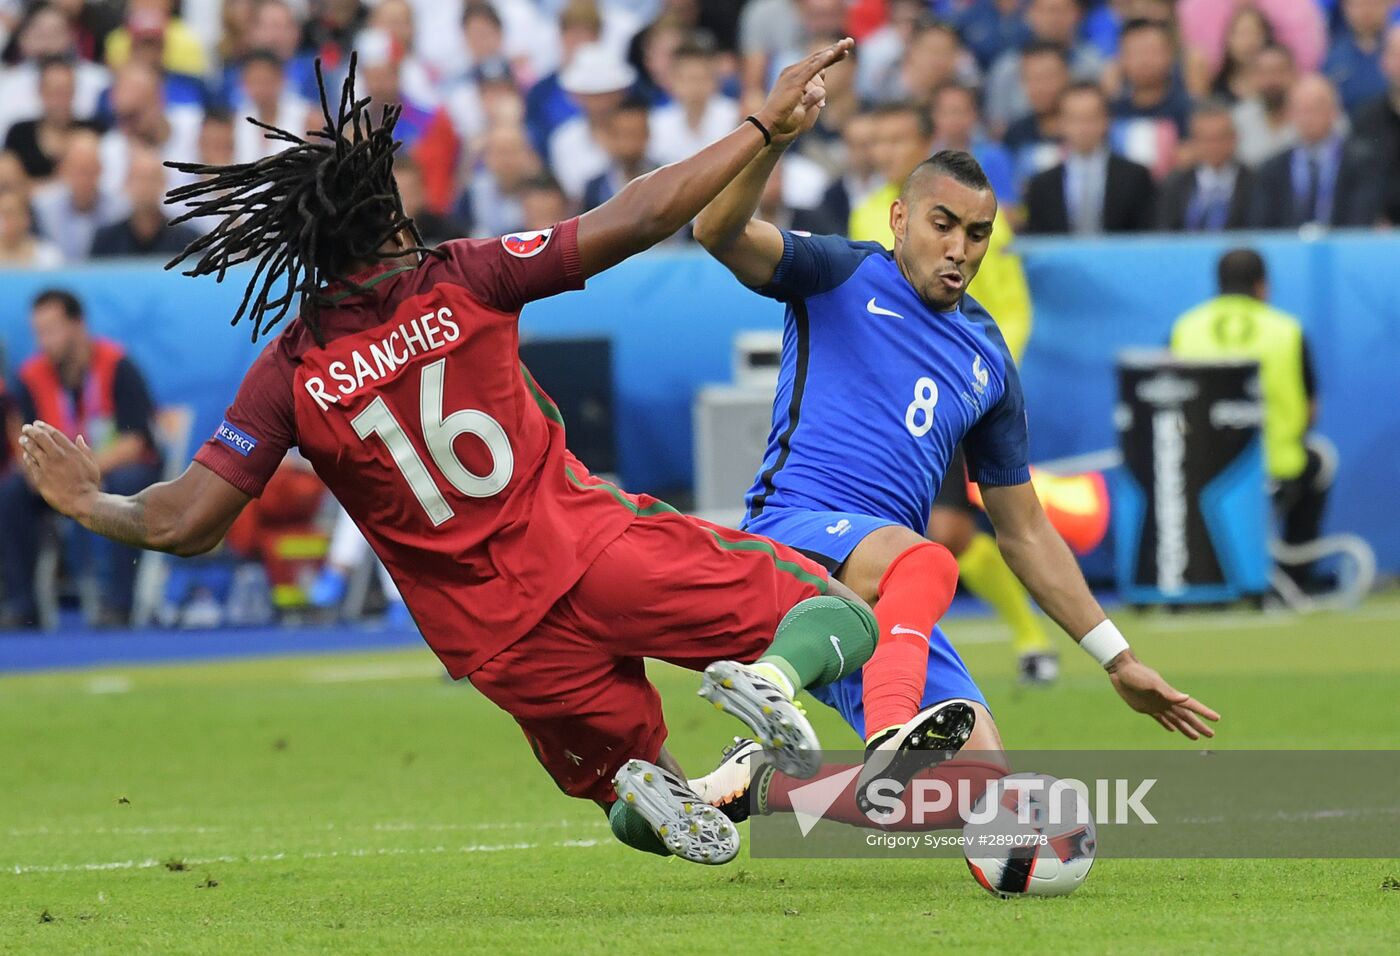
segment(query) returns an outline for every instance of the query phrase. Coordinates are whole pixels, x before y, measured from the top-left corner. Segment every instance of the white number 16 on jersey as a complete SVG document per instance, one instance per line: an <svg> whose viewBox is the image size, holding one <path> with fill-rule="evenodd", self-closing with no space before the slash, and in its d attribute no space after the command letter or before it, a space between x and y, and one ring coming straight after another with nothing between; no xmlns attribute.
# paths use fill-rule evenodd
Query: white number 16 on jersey
<svg viewBox="0 0 1400 956"><path fill-rule="evenodd" d="M932 429L934 422L934 409L938 400L938 386L932 378L925 376L917 380L914 387L914 397L906 409L905 416L906 427L914 437L923 437Z"/></svg>
<svg viewBox="0 0 1400 956"><path fill-rule="evenodd" d="M422 371L420 385L420 414L422 434L435 464L450 484L465 496L476 498L492 497L506 488L513 473L513 454L506 432L495 419L480 410L464 409L443 417L445 357L425 366ZM350 422L362 440L376 433L387 447L400 471L434 525L439 526L454 516L454 512L399 422L382 397L378 396ZM473 434L484 442L492 458L492 470L485 476L474 474L458 458L453 447L455 439L462 434Z"/></svg>

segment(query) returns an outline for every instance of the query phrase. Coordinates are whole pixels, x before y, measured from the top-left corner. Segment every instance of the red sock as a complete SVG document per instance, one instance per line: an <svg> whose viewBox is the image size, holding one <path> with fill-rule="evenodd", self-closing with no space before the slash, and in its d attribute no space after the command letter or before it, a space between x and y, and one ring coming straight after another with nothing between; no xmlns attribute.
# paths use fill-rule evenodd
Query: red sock
<svg viewBox="0 0 1400 956"><path fill-rule="evenodd" d="M879 643L863 670L863 702L867 740L883 730L904 724L920 709L926 678L930 632L952 602L958 578L957 561L946 547L926 541L903 552L889 566L880 582L874 611L880 630Z"/></svg>
<svg viewBox="0 0 1400 956"><path fill-rule="evenodd" d="M953 798L946 809L934 811L922 807L922 819L916 822L910 802L915 790L913 782L906 789L903 799L905 810L898 822L879 824L872 821L856 804L855 795L856 775L852 778L839 797L821 814L822 818L863 828L893 831L922 831L961 828L964 822L960 810L959 788L966 787L968 794L966 804L969 810L985 795L987 784L1006 775L1009 771L1002 765L981 760L954 758L918 775L913 779L938 779L949 785ZM792 792L813 783L818 779L838 774L851 768L825 767L818 778L803 780L775 772L766 791L766 807L769 812L793 812Z"/></svg>

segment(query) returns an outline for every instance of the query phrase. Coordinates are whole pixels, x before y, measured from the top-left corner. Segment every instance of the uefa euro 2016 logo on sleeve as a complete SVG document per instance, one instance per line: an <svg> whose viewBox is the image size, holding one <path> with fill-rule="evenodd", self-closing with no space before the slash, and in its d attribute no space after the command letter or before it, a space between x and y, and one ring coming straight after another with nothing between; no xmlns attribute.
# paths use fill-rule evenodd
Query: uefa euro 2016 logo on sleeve
<svg viewBox="0 0 1400 956"><path fill-rule="evenodd" d="M258 440L252 437L227 421L225 419L216 431L215 438L246 458L258 446Z"/></svg>

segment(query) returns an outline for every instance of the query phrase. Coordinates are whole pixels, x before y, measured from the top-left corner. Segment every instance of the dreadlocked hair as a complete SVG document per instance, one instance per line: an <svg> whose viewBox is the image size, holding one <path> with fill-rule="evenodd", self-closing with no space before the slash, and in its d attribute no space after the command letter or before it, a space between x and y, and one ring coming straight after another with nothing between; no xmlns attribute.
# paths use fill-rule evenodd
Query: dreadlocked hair
<svg viewBox="0 0 1400 956"><path fill-rule="evenodd" d="M393 156L401 144L392 137L402 106L384 105L377 126L369 115L370 98L355 98L356 55L352 53L336 111L332 114L319 58L314 65L325 126L303 137L248 116L248 122L264 130L265 139L287 143L286 149L255 162L226 165L168 162L167 166L199 179L168 191L166 202L190 207L171 221L176 224L213 216L221 220L211 231L190 243L166 265L167 270L193 258L185 276L215 275L220 282L230 268L246 262L257 262L231 325L246 317L251 321L253 342L276 327L301 295L300 316L319 345L325 344L319 320L319 306L331 302L325 291L333 283L359 293L368 288L348 277L353 265L393 259L409 254L443 256L441 251L427 247L411 218L405 215L393 174ZM406 230L413 241L409 246L394 241Z"/></svg>

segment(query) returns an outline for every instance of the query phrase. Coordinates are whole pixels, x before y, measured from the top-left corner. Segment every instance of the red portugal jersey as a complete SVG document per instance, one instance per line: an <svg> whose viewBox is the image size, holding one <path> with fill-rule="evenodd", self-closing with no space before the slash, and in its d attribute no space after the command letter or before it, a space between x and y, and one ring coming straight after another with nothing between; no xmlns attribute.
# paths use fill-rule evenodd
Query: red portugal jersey
<svg viewBox="0 0 1400 956"><path fill-rule="evenodd" d="M258 495L289 447L297 446L357 524L393 577L426 640L454 677L462 678L534 627L635 516L637 501L591 475L566 449L563 423L557 409L519 362L517 320L525 302L582 287L575 219L547 231L489 240L458 240L442 245L446 259L427 257L418 267L377 269L355 278L370 290L345 296L319 314L326 343L320 347L298 319L256 359L218 431L200 450L195 459L249 495Z"/></svg>

